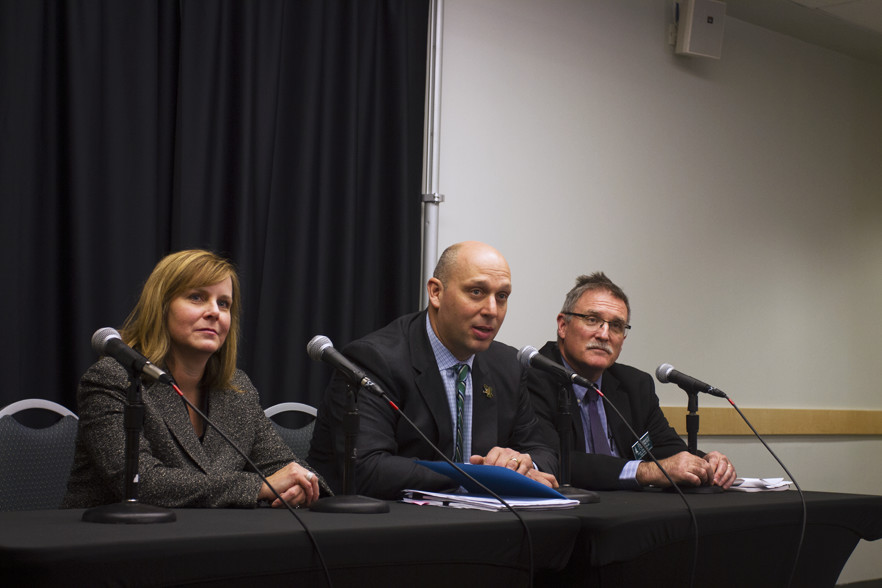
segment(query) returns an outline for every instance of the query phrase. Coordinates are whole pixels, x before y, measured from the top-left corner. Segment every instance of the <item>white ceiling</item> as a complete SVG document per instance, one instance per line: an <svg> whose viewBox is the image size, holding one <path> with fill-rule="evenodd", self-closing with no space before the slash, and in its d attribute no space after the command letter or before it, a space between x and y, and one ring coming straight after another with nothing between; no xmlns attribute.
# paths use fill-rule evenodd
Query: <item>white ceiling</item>
<svg viewBox="0 0 882 588"><path fill-rule="evenodd" d="M882 34L882 0L792 0L796 3L809 8L817 10L822 13L842 20L852 25Z"/></svg>
<svg viewBox="0 0 882 588"><path fill-rule="evenodd" d="M882 0L726 0L728 16L795 37L808 42L882 64Z"/></svg>

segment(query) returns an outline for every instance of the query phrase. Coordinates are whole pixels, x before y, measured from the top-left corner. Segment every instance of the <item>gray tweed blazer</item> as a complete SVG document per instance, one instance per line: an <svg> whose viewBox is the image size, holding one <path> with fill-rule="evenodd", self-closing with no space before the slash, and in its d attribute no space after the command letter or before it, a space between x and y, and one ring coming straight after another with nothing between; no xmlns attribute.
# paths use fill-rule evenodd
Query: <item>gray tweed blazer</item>
<svg viewBox="0 0 882 588"><path fill-rule="evenodd" d="M184 402L170 386L154 381L141 393L146 415L140 441L138 498L140 502L166 507L255 507L262 482L246 462L221 436L214 428L207 426L202 439L198 438L191 424ZM114 359L102 358L85 373L80 382L77 397L79 424L74 461L63 508L84 508L123 501L124 495L125 442L124 411L128 387L128 374ZM266 475L270 475L292 461L299 461L276 433L260 405L257 391L245 373L238 369L232 385L242 391L212 390L207 396L207 415L255 464Z"/></svg>

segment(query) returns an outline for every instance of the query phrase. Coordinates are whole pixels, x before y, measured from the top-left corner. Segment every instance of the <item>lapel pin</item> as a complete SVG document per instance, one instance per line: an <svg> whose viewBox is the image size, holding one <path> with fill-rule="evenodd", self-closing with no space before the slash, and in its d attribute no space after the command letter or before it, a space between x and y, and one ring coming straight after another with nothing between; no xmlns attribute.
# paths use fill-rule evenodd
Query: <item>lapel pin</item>
<svg viewBox="0 0 882 588"><path fill-rule="evenodd" d="M489 399L493 398L493 388L485 384L482 391L485 396Z"/></svg>

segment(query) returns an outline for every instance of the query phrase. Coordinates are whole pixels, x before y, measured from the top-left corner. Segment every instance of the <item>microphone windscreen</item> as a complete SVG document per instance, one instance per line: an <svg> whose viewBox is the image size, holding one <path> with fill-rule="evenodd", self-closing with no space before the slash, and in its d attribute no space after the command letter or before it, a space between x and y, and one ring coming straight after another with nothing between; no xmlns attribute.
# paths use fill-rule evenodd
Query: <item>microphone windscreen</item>
<svg viewBox="0 0 882 588"><path fill-rule="evenodd" d="M657 367L656 376L659 381L663 383L668 383L668 377L670 373L674 368L671 364L664 363Z"/></svg>
<svg viewBox="0 0 882 588"><path fill-rule="evenodd" d="M520 364L525 368L530 367L532 359L538 352L535 347L527 345L523 347L518 353L517 357Z"/></svg>
<svg viewBox="0 0 882 588"><path fill-rule="evenodd" d="M94 352L98 355L105 355L106 345L110 339L121 339L119 332L115 329L108 327L97 330L93 335L91 341L91 345Z"/></svg>
<svg viewBox="0 0 882 588"><path fill-rule="evenodd" d="M321 335L316 335L311 339L307 345L307 352L310 358L315 361L321 361L324 349L328 347L334 347L331 341L328 337Z"/></svg>

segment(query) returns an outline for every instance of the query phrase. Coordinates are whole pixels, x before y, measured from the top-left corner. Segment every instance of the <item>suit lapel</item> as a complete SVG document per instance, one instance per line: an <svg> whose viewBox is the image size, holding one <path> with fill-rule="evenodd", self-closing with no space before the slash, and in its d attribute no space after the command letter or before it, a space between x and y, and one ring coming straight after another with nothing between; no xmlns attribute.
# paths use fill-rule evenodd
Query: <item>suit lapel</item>
<svg viewBox="0 0 882 588"><path fill-rule="evenodd" d="M434 353L429 342L426 330L426 312L422 312L410 325L411 357L415 374L414 383L419 394L428 408L432 419L439 434L437 442L439 449L447 455L452 457L453 451L453 443L452 418L445 391Z"/></svg>
<svg viewBox="0 0 882 588"><path fill-rule="evenodd" d="M634 458L631 446L636 441L626 425L613 410L605 406L607 421L620 456L629 460ZM621 413L626 422L632 422L631 407L627 395L622 391L620 381L607 370L603 375L601 386L602 391L606 397ZM642 435L644 431L637 431L637 435Z"/></svg>
<svg viewBox="0 0 882 588"><path fill-rule="evenodd" d="M497 399L494 384L483 370L479 354L473 360L472 380L472 453L484 455L491 449L498 444L498 436Z"/></svg>
<svg viewBox="0 0 882 588"><path fill-rule="evenodd" d="M236 416L234 412L240 408L228 402L229 396L219 391L215 391L207 393L206 414L216 425L224 430L230 438L244 449L241 438L237 435L238 431L234 427ZM207 460L205 464L215 463L231 449L228 442L222 438L215 428L205 424L202 443L196 443L201 456ZM197 438L194 433L193 438Z"/></svg>
<svg viewBox="0 0 882 588"><path fill-rule="evenodd" d="M567 391L570 395L570 412L574 438L577 445L582 451L587 452L588 448L586 444L581 410L582 410L574 391L572 382L567 385Z"/></svg>
<svg viewBox="0 0 882 588"><path fill-rule="evenodd" d="M569 395L570 405L569 409L572 428L572 434L577 445L582 451L587 452L588 448L585 441L585 434L581 412L581 407L575 394L572 383L567 383L566 388ZM564 362L557 343L552 343L550 359L562 365ZM556 415L558 404L558 390L555 388L554 405ZM542 348L544 352L548 347L548 345Z"/></svg>
<svg viewBox="0 0 882 588"><path fill-rule="evenodd" d="M191 424L188 412L182 400L174 390L164 384L155 383L149 390L149 395L154 407L162 417L168 429L170 434L179 445L200 468L207 472L207 466L210 461Z"/></svg>

